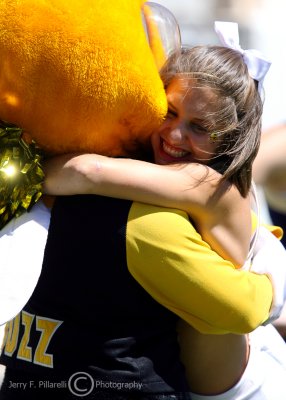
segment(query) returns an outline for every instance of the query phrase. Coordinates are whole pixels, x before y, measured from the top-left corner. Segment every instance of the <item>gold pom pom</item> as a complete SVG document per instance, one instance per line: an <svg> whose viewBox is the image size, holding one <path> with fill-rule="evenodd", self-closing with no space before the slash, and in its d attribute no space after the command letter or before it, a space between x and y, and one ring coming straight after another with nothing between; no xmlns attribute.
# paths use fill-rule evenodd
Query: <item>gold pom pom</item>
<svg viewBox="0 0 286 400"><path fill-rule="evenodd" d="M0 121L0 230L13 218L17 217L29 209L38 201L42 194L42 183L44 178L44 174L40 163L42 158L42 154L34 141L27 143L23 138L23 129L10 124Z"/></svg>

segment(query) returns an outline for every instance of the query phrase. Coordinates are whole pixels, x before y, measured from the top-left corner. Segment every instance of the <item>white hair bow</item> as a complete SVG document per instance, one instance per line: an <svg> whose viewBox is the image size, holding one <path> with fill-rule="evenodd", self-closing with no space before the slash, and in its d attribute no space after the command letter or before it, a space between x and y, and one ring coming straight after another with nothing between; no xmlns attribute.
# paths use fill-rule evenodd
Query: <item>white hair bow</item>
<svg viewBox="0 0 286 400"><path fill-rule="evenodd" d="M239 40L238 23L229 22L215 21L215 30L222 44L227 47L236 50L242 54L244 61L248 68L249 74L254 80L258 81L258 91L261 92L262 87L264 78L270 67L271 62L264 57L259 51L251 49L249 50L244 50L239 46Z"/></svg>

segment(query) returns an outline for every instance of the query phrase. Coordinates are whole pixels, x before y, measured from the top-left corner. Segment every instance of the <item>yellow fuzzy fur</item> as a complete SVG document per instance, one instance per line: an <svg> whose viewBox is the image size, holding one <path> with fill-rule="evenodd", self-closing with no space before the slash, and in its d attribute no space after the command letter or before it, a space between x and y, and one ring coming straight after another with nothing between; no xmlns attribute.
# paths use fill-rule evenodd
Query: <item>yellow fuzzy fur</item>
<svg viewBox="0 0 286 400"><path fill-rule="evenodd" d="M0 119L17 124L27 130L36 141L45 149L54 153L77 151L93 151L109 155L124 154L125 148L124 143L130 143L138 138L144 140L148 134L160 124L166 111L166 97L141 21L141 7L145 1L136 0L0 0Z"/></svg>

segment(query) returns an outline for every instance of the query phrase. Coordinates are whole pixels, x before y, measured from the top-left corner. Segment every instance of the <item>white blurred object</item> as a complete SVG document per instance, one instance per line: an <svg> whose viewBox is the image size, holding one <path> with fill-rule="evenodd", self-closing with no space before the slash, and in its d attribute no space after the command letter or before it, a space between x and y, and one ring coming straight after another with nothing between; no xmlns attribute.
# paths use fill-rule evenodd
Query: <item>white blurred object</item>
<svg viewBox="0 0 286 400"><path fill-rule="evenodd" d="M265 195L264 190L261 186L257 185L256 184L256 189L257 195L260 211L260 218L262 223L268 224L272 224L272 222L268 207L267 201Z"/></svg>
<svg viewBox="0 0 286 400"><path fill-rule="evenodd" d="M251 271L260 274L267 274L271 280L273 287L273 300L269 318L265 323L266 325L279 317L282 311L286 298L286 250L282 244L268 229L263 226L260 226L255 245L251 268Z"/></svg>
<svg viewBox="0 0 286 400"><path fill-rule="evenodd" d="M42 202L38 202L30 212L26 213L21 216L10 221L0 232L0 326L13 318L20 312L31 296L38 281L41 271L50 220L50 211Z"/></svg>

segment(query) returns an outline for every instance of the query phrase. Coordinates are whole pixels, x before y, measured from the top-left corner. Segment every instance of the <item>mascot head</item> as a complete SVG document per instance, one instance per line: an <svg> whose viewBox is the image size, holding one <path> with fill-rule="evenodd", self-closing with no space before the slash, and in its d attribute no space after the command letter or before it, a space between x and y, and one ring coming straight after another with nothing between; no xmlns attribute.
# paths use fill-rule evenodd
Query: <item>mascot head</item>
<svg viewBox="0 0 286 400"><path fill-rule="evenodd" d="M156 63L162 48L156 44L156 23L149 18L153 8L148 9L142 0L53 0L0 0L0 119L15 124L28 132L41 148L54 154L73 151L96 152L108 155L123 155L132 149L137 140L144 141L161 122L166 112L166 99ZM153 43L150 47L145 33L144 24ZM157 54L154 59L151 48ZM144 14L146 21L141 21Z"/></svg>
<svg viewBox="0 0 286 400"><path fill-rule="evenodd" d="M164 7L141 0L29 0L0 0L0 120L21 128L0 129L0 217L3 223L24 209L28 209L39 196L39 188L42 177L37 158L30 160L36 148L26 145L27 137L47 154L59 154L71 152L93 152L113 156L131 154L141 144L148 142L149 136L161 123L167 110L166 97L158 70L168 54L180 45L179 31L173 16ZM18 164L18 174L12 175L11 161ZM14 145L20 140L20 152ZM21 131L25 131L25 141L23 137Z"/></svg>

